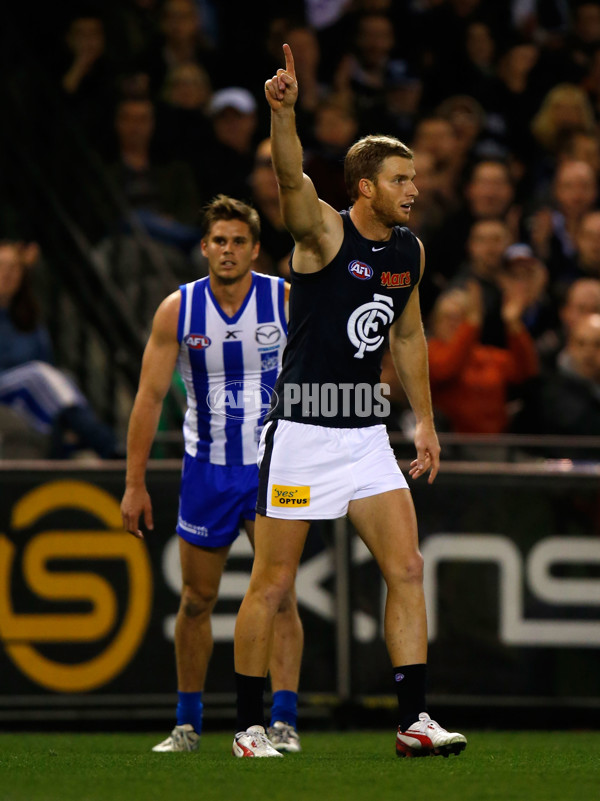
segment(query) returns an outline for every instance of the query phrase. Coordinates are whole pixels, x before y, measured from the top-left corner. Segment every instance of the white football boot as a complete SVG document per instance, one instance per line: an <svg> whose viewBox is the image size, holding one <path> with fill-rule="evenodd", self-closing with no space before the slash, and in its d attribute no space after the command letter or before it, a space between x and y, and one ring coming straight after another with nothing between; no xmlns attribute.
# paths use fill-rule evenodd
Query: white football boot
<svg viewBox="0 0 600 801"><path fill-rule="evenodd" d="M398 728L396 739L396 753L398 757L434 756L439 755L447 757L451 754L458 754L466 748L467 742L465 736L457 732L449 732L443 728L436 722L431 719L428 714L423 712L419 716L419 720L403 731Z"/></svg>
<svg viewBox="0 0 600 801"><path fill-rule="evenodd" d="M163 741L152 748L153 752L189 752L199 750L200 735L196 733L191 723L190 724L176 725L170 735Z"/></svg>
<svg viewBox="0 0 600 801"><path fill-rule="evenodd" d="M263 726L255 725L250 727L245 731L239 732L235 735L232 748L232 752L235 757L243 758L248 757L281 757L282 755L271 744L266 734Z"/></svg>
<svg viewBox="0 0 600 801"><path fill-rule="evenodd" d="M268 738L275 749L280 752L297 753L301 751L300 739L297 731L293 726L282 721L275 721L274 724L267 729Z"/></svg>

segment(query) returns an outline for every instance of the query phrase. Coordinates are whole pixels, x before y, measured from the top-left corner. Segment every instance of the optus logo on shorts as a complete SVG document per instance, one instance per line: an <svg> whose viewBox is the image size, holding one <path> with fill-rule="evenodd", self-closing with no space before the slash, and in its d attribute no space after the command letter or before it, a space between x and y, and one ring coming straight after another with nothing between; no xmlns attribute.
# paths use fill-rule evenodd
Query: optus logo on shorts
<svg viewBox="0 0 600 801"><path fill-rule="evenodd" d="M271 496L271 505L281 507L305 507L310 505L310 486L295 486L273 485Z"/></svg>

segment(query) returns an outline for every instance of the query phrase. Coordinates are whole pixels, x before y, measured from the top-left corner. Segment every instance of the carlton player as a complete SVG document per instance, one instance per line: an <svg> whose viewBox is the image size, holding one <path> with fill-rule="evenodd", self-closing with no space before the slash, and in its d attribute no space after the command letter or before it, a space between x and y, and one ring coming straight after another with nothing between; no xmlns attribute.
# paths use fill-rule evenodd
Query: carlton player
<svg viewBox="0 0 600 801"><path fill-rule="evenodd" d="M183 582L181 600L176 622L175 645L178 682L177 722L170 736L152 749L161 752L197 750L202 726L204 684L213 644L211 618L229 549L243 525L252 540L258 483L257 448L264 415L270 403L287 336L286 305L287 286L283 280L251 271L259 252L260 222L256 211L241 201L220 194L205 208L205 232L200 246L209 266L209 276L180 287L159 305L144 354L140 380L128 428L126 488L121 505L124 528L143 539L139 521L142 514L147 529L153 529L152 507L144 478L164 399L177 366L186 387L187 407L183 429L185 446L177 526ZM276 616L271 675L273 694L271 741L282 751L300 751L300 742L296 730L297 694L303 637L293 586L281 598Z"/></svg>
<svg viewBox="0 0 600 801"><path fill-rule="evenodd" d="M259 447L260 473L255 536L255 558L249 586L238 615L235 634L235 659L238 694L238 732L232 745L235 756L276 756L276 752L256 734L262 730L262 692L268 665L268 646L279 603L290 592L311 520L348 516L376 560L386 582L385 638L392 665L390 679L398 695L397 755L405 756L459 753L467 746L464 735L447 731L429 717L425 702L427 638L422 564L412 497L395 459L376 399L382 358L388 337L394 363L416 417L416 457L408 472L414 479L429 471L430 483L438 473L440 448L434 426L430 395L426 344L420 312L418 286L424 267L423 245L406 227L417 193L412 151L395 138L381 135L364 137L349 149L345 161L346 184L353 206L341 214L319 199L310 178L302 173L302 148L296 131L294 107L299 93L291 50L284 44L286 66L264 85L270 107L272 152L284 222L296 241L291 261L290 330L283 366ZM297 503L281 502L281 498L296 497Z"/></svg>

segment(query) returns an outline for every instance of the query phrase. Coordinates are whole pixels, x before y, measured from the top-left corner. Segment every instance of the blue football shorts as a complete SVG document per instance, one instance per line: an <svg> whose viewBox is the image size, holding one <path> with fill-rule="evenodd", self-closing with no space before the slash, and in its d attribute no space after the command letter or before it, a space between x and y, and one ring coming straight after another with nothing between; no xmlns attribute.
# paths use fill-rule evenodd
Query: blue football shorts
<svg viewBox="0 0 600 801"><path fill-rule="evenodd" d="M179 509L176 530L179 536L191 544L206 547L218 547L230 545L238 535L244 520L254 520L258 485L258 467L254 465L226 466L199 461L185 452L182 468Z"/></svg>

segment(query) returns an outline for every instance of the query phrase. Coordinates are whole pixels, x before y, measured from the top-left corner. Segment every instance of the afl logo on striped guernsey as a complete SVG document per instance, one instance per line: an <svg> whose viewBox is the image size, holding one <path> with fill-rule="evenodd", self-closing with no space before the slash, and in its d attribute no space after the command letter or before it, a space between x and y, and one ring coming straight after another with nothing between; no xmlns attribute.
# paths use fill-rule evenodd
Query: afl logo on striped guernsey
<svg viewBox="0 0 600 801"><path fill-rule="evenodd" d="M211 343L211 339L207 335L203 334L189 334L184 338L184 342L190 349L203 349L209 347Z"/></svg>
<svg viewBox="0 0 600 801"><path fill-rule="evenodd" d="M353 277L363 281L372 278L373 274L373 269L368 264L355 260L348 264L348 270Z"/></svg>

